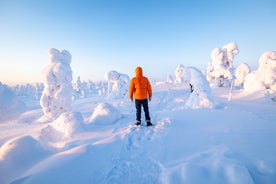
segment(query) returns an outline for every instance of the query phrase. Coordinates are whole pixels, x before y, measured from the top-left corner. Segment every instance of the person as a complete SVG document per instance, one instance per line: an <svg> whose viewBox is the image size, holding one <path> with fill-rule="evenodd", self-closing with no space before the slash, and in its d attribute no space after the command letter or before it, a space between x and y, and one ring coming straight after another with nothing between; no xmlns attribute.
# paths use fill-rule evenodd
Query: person
<svg viewBox="0 0 276 184"><path fill-rule="evenodd" d="M148 100L151 101L152 95L152 90L151 85L147 77L143 76L143 72L142 67L136 67L135 71L136 75L136 76L131 79L129 92L129 96L132 102L133 102L133 94L135 99L136 115L136 124L137 126L141 125L141 107L143 106L144 111L146 120L147 126L152 126L152 124L150 118L148 104Z"/></svg>

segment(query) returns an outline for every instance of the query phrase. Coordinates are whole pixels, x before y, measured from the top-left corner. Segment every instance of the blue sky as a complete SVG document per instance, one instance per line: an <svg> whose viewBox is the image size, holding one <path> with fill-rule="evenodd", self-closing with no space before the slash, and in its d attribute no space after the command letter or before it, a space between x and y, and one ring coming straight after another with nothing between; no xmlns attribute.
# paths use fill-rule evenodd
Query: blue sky
<svg viewBox="0 0 276 184"><path fill-rule="evenodd" d="M20 82L33 82L42 80L41 70L48 64L48 48L67 49L72 55L72 68L75 79L78 75L84 80L90 79L93 81L104 80L104 74L110 70L115 70L133 77L135 66L143 66L144 74L153 79L166 79L167 75L174 75L175 68L180 64L197 67L202 70L206 69L208 63L211 59L210 54L213 49L234 41L238 44L240 52L235 58L233 66L237 66L241 63L246 62L254 69L258 66L258 60L262 53L268 50L276 50L276 37L275 33L276 27L276 2L272 0L169 0L85 0L0 0L0 79L1 83Z"/></svg>

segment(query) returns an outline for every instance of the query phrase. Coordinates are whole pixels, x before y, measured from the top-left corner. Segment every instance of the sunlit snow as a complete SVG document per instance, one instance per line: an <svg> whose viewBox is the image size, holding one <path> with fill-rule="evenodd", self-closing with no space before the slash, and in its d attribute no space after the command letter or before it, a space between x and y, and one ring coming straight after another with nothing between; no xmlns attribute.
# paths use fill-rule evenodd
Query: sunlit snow
<svg viewBox="0 0 276 184"><path fill-rule="evenodd" d="M247 66L241 67L235 86L224 85L221 87L211 86L203 73L195 67L181 65L176 67L175 76L166 81L152 81L153 97L149 104L151 119L154 126L146 128L144 118L140 127L135 126L135 110L134 103L126 95L110 96L111 93L126 92L126 87L118 87L127 83L128 75L121 81L119 72L112 71L108 73L107 81L95 83L89 81L85 82L80 79L72 84L71 56L68 51L59 51L53 48L50 52L50 62L46 68L46 81L44 89L40 84L10 87L0 83L0 184L17 183L31 184L90 183L192 183L231 183L235 184L256 183L276 183L276 146L275 59L275 51L265 52L260 59L260 65L257 70L247 74ZM231 92L231 99L227 98ZM235 74L234 70L231 75Z"/></svg>

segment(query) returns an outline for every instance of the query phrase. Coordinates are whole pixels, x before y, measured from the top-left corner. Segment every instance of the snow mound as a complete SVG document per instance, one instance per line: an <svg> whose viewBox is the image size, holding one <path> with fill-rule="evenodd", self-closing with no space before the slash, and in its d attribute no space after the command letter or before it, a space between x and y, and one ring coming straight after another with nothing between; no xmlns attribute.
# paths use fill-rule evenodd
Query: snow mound
<svg viewBox="0 0 276 184"><path fill-rule="evenodd" d="M59 131L64 133L64 136L69 136L75 133L80 132L82 131L83 119L82 114L79 112L68 112L61 114L61 115L58 119L53 122L53 128L54 128Z"/></svg>
<svg viewBox="0 0 276 184"><path fill-rule="evenodd" d="M121 113L114 107L111 105L107 103L100 103L95 109L91 117L90 118L89 122L92 123L98 124L102 124L106 125L115 123L118 120L122 117Z"/></svg>
<svg viewBox="0 0 276 184"><path fill-rule="evenodd" d="M57 119L52 123L46 127L41 130L41 132L40 139L47 145L58 147L61 147L65 144L61 142L63 141L77 133L82 132L83 130L83 126L84 122L82 114L79 112L67 112L62 114L61 114L58 119Z"/></svg>
<svg viewBox="0 0 276 184"><path fill-rule="evenodd" d="M186 103L186 107L193 108L191 109L206 108L213 108L214 106L214 102L210 87L208 82L202 72L196 68L192 67L185 67L183 70L183 78L190 83L193 87L193 91L190 96L187 102Z"/></svg>
<svg viewBox="0 0 276 184"><path fill-rule="evenodd" d="M18 99L16 95L5 85L0 82L0 124L1 122L2 121L7 120L10 118L17 116L26 110L26 107L24 103Z"/></svg>
<svg viewBox="0 0 276 184"><path fill-rule="evenodd" d="M8 141L1 146L0 151L0 161L4 160L9 161L11 161L23 163L27 163L37 155L40 155L36 153L39 153L44 152L38 141L33 138L34 137L28 136L22 136L24 137L15 138Z"/></svg>
<svg viewBox="0 0 276 184"><path fill-rule="evenodd" d="M189 184L196 183L229 183L244 184L242 183L252 184L254 183L253 179L252 179L248 169L245 164L244 164L237 158L235 158L230 152L219 146L214 148L191 156L185 160L179 162L163 170L160 177L163 183L185 183Z"/></svg>
<svg viewBox="0 0 276 184"><path fill-rule="evenodd" d="M45 151L37 140L30 136L22 136L24 137L20 137L14 138L8 141L1 146L0 151L0 183L7 183L8 181L19 173L23 171L31 166L46 156L47 152L48 151Z"/></svg>

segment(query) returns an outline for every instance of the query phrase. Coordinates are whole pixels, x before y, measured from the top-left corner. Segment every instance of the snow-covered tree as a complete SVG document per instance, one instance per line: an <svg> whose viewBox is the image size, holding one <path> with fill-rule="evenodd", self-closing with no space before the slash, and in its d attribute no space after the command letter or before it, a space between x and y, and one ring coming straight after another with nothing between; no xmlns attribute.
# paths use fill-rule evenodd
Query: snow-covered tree
<svg viewBox="0 0 276 184"><path fill-rule="evenodd" d="M244 63L240 64L236 69L235 74L236 79L235 80L235 85L238 86L243 86L245 79L246 75L250 73L250 67L247 65L249 64Z"/></svg>
<svg viewBox="0 0 276 184"><path fill-rule="evenodd" d="M87 83L81 81L80 76L77 79L77 81L73 83L73 95L74 99L79 98L84 98L88 95L89 91L88 88Z"/></svg>
<svg viewBox="0 0 276 184"><path fill-rule="evenodd" d="M184 70L185 67L181 64L176 68L175 73L175 83L178 84L185 82L184 81L183 79L184 73L183 74Z"/></svg>
<svg viewBox="0 0 276 184"><path fill-rule="evenodd" d="M275 93L276 95L276 52L274 51L267 51L262 54L262 55L259 60L259 66L257 70L253 72L248 75L247 76L245 80L244 87L245 91L251 91L267 90L269 93L274 95L272 98L276 100Z"/></svg>
<svg viewBox="0 0 276 184"><path fill-rule="evenodd" d="M211 54L212 61L208 64L208 67L206 73L208 81L219 87L225 86L229 86L234 78L234 68L233 64L234 56L238 54L239 52L238 45L234 42L232 42L220 48L214 48Z"/></svg>
<svg viewBox="0 0 276 184"><path fill-rule="evenodd" d="M95 89L98 95L103 95L107 94L108 86L108 82L104 81L106 82L101 81L95 84Z"/></svg>
<svg viewBox="0 0 276 184"><path fill-rule="evenodd" d="M45 78L44 83L45 88L44 89L40 100L40 104L42 108L44 113L44 117L47 119L54 119L58 118L61 113L71 111L72 90L73 92L72 81L72 72L70 64L71 64L71 54L66 50L60 51L54 48L48 50L50 56L49 60L49 64L45 67L44 74Z"/></svg>
<svg viewBox="0 0 276 184"><path fill-rule="evenodd" d="M166 81L168 83L173 83L174 82L173 77L172 75L168 75Z"/></svg>
<svg viewBox="0 0 276 184"><path fill-rule="evenodd" d="M121 98L127 96L128 92L128 91L130 80L129 76L125 74L120 73L116 71L108 71L110 72L106 73L105 78L107 80L108 84L108 88L107 93L109 98Z"/></svg>
<svg viewBox="0 0 276 184"><path fill-rule="evenodd" d="M214 102L209 83L206 79L204 75L201 71L196 68L192 67L184 67L183 70L183 79L192 85L193 90L186 104L187 107L195 109L200 108L213 108L214 106Z"/></svg>
<svg viewBox="0 0 276 184"><path fill-rule="evenodd" d="M223 50L227 53L225 53L225 57L227 65L231 68L233 68L233 65L234 55L236 55L240 52L239 51L237 44L235 42L231 42L231 43L226 44L228 45L223 46Z"/></svg>
<svg viewBox="0 0 276 184"><path fill-rule="evenodd" d="M38 100L41 98L42 92L44 88L44 87L43 83L36 83L35 88L35 99Z"/></svg>
<svg viewBox="0 0 276 184"><path fill-rule="evenodd" d="M42 92L44 88L43 84L41 83L32 84L26 83L28 84L20 84L11 87L11 89L17 96L25 98L39 100L41 96Z"/></svg>
<svg viewBox="0 0 276 184"><path fill-rule="evenodd" d="M213 69L212 62L208 62L208 64L207 68L205 72L206 79L209 81L213 81L215 79L213 75L212 77L211 73L213 72Z"/></svg>

